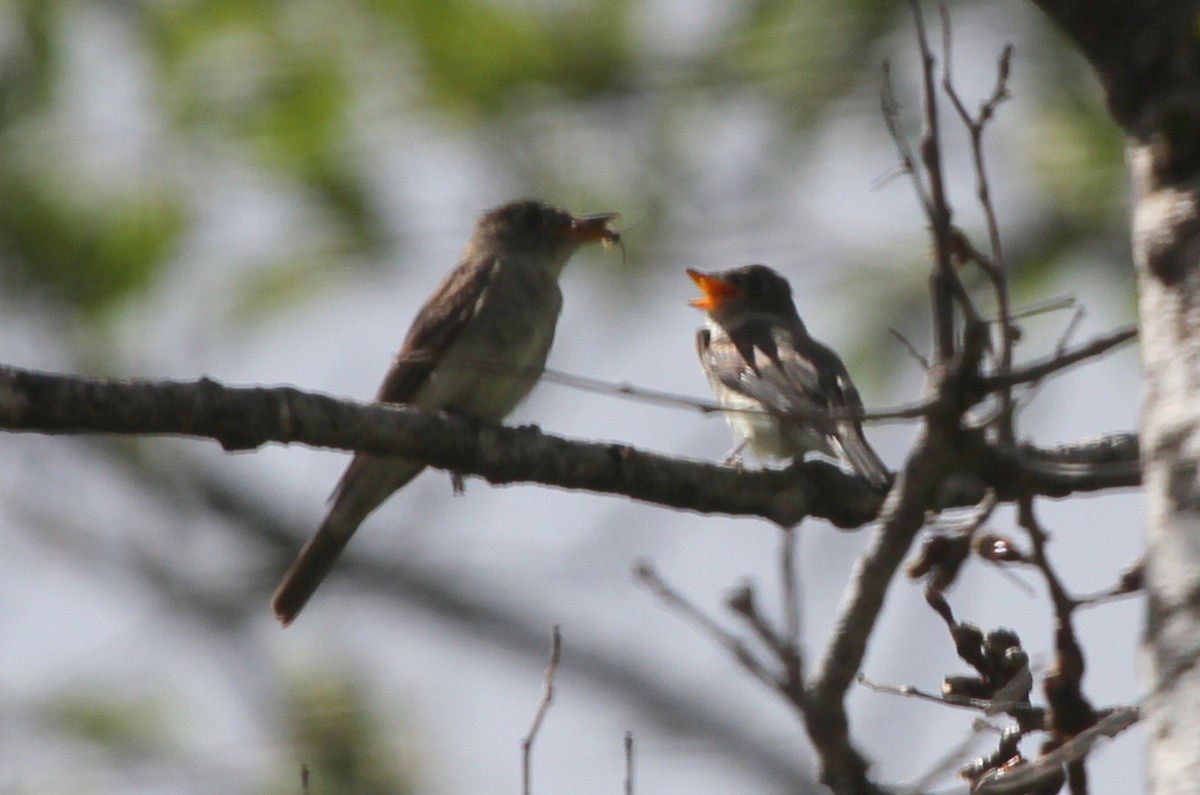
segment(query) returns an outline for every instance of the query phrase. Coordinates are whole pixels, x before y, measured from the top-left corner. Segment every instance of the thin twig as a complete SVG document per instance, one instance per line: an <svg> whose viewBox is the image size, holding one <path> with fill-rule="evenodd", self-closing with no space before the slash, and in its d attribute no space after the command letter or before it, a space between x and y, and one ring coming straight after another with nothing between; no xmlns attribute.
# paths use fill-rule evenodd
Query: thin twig
<svg viewBox="0 0 1200 795"><path fill-rule="evenodd" d="M782 657L786 642L780 634L758 608L753 587L747 583L736 588L726 600L727 607L744 621L766 648L776 657Z"/></svg>
<svg viewBox="0 0 1200 795"><path fill-rule="evenodd" d="M907 138L900 127L899 116L899 104L896 100L892 84L890 63L885 61L882 66L882 71L880 101L882 114L885 125L901 157L900 169L909 175L919 202L926 215L931 215L931 201L920 173L916 167L916 156L909 144Z"/></svg>
<svg viewBox="0 0 1200 795"><path fill-rule="evenodd" d="M1144 555L1123 570L1117 583L1101 592L1077 597L1076 602L1079 609L1105 604L1123 598L1139 594L1144 588L1146 559Z"/></svg>
<svg viewBox="0 0 1200 795"><path fill-rule="evenodd" d="M1046 545L1048 535L1037 519L1034 509L1034 496L1025 494L1017 501L1018 515L1018 524L1026 530L1031 542L1030 562L1042 572L1054 609L1056 620L1062 628L1073 633L1071 628L1072 614L1077 606L1077 601L1067 591L1046 555Z"/></svg>
<svg viewBox="0 0 1200 795"><path fill-rule="evenodd" d="M798 533L791 529L782 531L780 551L780 575L782 583L783 601L783 614L785 618L785 643L793 650L799 651L801 639L801 611L798 575L796 569L796 560L798 544Z"/></svg>
<svg viewBox="0 0 1200 795"><path fill-rule="evenodd" d="M919 352L908 338L896 329L888 327L888 332L904 346L912 358L913 358L921 365L922 369L927 371L930 365L928 359Z"/></svg>
<svg viewBox="0 0 1200 795"><path fill-rule="evenodd" d="M1086 315L1086 309L1084 305L1079 305L1068 322L1056 346L1056 352L1061 353L1065 350L1071 338Z"/></svg>
<svg viewBox="0 0 1200 795"><path fill-rule="evenodd" d="M870 421L908 420L921 418L931 410L930 404L924 402L873 410L824 410L820 409L787 411L730 408L724 407L713 401L639 386L627 383L617 383L547 368L542 376L545 381L584 391L613 396L650 404L695 410L703 414L715 414L728 415L769 413L773 416L789 419L856 419Z"/></svg>
<svg viewBox="0 0 1200 795"><path fill-rule="evenodd" d="M934 267L930 277L936 355L939 362L947 361L955 354L954 313L955 284L958 280L953 268L951 253L951 213L946 194L942 168L940 130L934 76L935 60L928 42L925 24L919 0L910 0L921 63L923 129L920 147L920 161L927 175L930 200L926 208L931 227L934 247Z"/></svg>
<svg viewBox="0 0 1200 795"><path fill-rule="evenodd" d="M775 690L803 714L807 708L807 698L802 677L803 659L799 646L791 643L771 625L770 621L760 612L755 601L753 589L748 585L744 585L735 591L727 601L729 608L742 618L782 668L782 672L775 680Z"/></svg>
<svg viewBox="0 0 1200 795"><path fill-rule="evenodd" d="M947 749L938 760L916 779L899 789L899 795L922 795L930 790L934 784L953 772L961 766L963 759L969 755L985 730L1001 732L1000 728L984 719L977 718L973 721L970 733L956 745Z"/></svg>
<svg viewBox="0 0 1200 795"><path fill-rule="evenodd" d="M975 260L992 283L998 309L1000 349L997 358L997 370L1004 373L1011 366L1013 345L1016 338L1016 330L1012 323L1009 291L997 218L991 197L982 140L988 122L993 118L997 106L1009 96L1007 84L1013 50L1012 44L1007 45L1000 56L996 83L991 96L983 102L977 116L973 116L966 108L953 84L952 69L951 23L946 6L939 6L943 28L943 88L968 132L976 183L976 196L984 216L989 240L989 253L987 257L975 256ZM1000 409L997 420L1000 444L1011 445L1015 440L1013 395L1010 388L999 389Z"/></svg>
<svg viewBox="0 0 1200 795"><path fill-rule="evenodd" d="M624 754L625 766L624 789L624 795L633 795L634 791L634 741L632 731L626 731L624 737Z"/></svg>
<svg viewBox="0 0 1200 795"><path fill-rule="evenodd" d="M911 685L891 685L875 681L860 673L857 678L858 683L876 692L910 698L962 709L968 709L989 714L1007 713L1026 716L1040 721L1045 714L1045 709L1022 702L1000 702L990 699L982 699L951 695L941 695L927 692Z"/></svg>
<svg viewBox="0 0 1200 795"><path fill-rule="evenodd" d="M741 640L726 630L666 583L648 561L640 561L634 568L635 576L669 607L693 622L724 648L749 672L772 689L778 689L778 680L774 673L769 670L755 657Z"/></svg>
<svg viewBox="0 0 1200 795"><path fill-rule="evenodd" d="M982 377L982 385L985 390L992 391L1023 383L1032 383L1084 360L1098 356L1137 337L1138 333L1136 326L1127 326L1097 338L1071 351L1058 353L1032 361L1009 371L990 374Z"/></svg>
<svg viewBox="0 0 1200 795"><path fill-rule="evenodd" d="M1012 310L1011 320L1019 320L1065 309L1076 309L1079 305L1078 299L1073 295L1068 294L1036 301L1019 308ZM995 318L988 322L997 322Z"/></svg>
<svg viewBox="0 0 1200 795"><path fill-rule="evenodd" d="M554 680L561 658L561 635L559 626L555 625L552 630L552 646L550 662L545 673L542 695L529 731L522 743L522 795L531 795L531 752L535 740L554 697Z"/></svg>
<svg viewBox="0 0 1200 795"><path fill-rule="evenodd" d="M1036 791L1036 785L1044 780L1056 775L1063 765L1082 759L1102 739L1114 737L1138 721L1140 717L1140 709L1134 706L1112 708L1093 726L1081 732L1051 751L1026 764L990 771L979 780L972 791L974 795L1002 795Z"/></svg>

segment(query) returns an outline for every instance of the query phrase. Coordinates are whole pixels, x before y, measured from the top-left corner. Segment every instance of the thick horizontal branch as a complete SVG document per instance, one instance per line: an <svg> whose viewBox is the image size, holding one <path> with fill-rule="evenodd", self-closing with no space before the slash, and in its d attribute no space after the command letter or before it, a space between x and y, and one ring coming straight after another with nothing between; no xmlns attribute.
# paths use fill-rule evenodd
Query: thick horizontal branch
<svg viewBox="0 0 1200 795"><path fill-rule="evenodd" d="M251 449L271 442L406 456L423 460L433 467L481 477L492 483L526 482L624 496L662 506L705 513L761 517L780 526L793 526L810 515L847 529L860 526L876 517L882 498L864 483L825 461L811 460L780 470L745 470L640 451L626 444L572 440L540 432L536 427L481 426L459 417L402 407L342 400L289 387L226 387L208 378L192 382L94 379L0 367L0 429L57 434L97 433L139 435L179 435L214 439L228 450ZM1131 484L1129 470L1136 474L1136 444L1128 444L1126 466L1116 478L1097 477L1094 469L1060 473L1046 488L1056 496ZM991 462L992 474L1030 479L1026 466L1044 461L1039 450L1025 447L1020 464ZM1069 454L1060 451L1046 464Z"/></svg>
<svg viewBox="0 0 1200 795"><path fill-rule="evenodd" d="M228 450L251 449L270 442L409 456L441 469L480 476L493 483L525 482L627 496L641 501L708 514L759 516L781 526L794 526L807 516L819 516L841 527L858 527L873 518L881 500L865 483L822 461L803 462L785 470L739 470L729 467L643 452L625 444L575 441L540 432L536 427L483 426L460 417L399 406L359 403L286 387L228 388L208 378L193 382L92 379L0 367L0 428L53 434L100 433L143 435L176 435L213 438Z"/></svg>

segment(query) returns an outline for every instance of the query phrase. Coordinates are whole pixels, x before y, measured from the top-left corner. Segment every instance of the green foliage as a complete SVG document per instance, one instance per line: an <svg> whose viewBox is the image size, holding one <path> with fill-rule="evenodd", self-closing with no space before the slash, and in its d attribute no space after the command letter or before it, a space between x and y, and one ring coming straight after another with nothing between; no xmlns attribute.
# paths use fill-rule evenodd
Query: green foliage
<svg viewBox="0 0 1200 795"><path fill-rule="evenodd" d="M302 185L345 230L362 251L377 253L385 238L384 227L367 193L354 152L348 118L356 92L348 72L356 56L343 40L315 24L305 24L305 12L315 15L313 6L219 0L200 0L150 6L142 19L148 42L157 54L162 77L164 106L179 126L236 145L259 166Z"/></svg>
<svg viewBox="0 0 1200 795"><path fill-rule="evenodd" d="M1115 215L1124 213L1126 176L1123 167L1123 145L1119 132L1108 118L1098 113L1094 104L1077 101L1067 102L1059 96L1060 101L1044 109L1036 121L1030 143L1030 152L1043 187L1052 197L1057 205L1069 211L1080 223L1094 226L1094 221L1116 221Z"/></svg>
<svg viewBox="0 0 1200 795"><path fill-rule="evenodd" d="M58 75L57 63L59 55L54 34L61 21L60 4L54 0L13 0L14 6L11 10L11 19L19 25L19 31L14 37L14 44L0 61L0 128L45 104L53 93Z"/></svg>
<svg viewBox="0 0 1200 795"><path fill-rule="evenodd" d="M113 756L127 759L160 756L174 746L175 742L168 727L166 718L170 713L169 707L147 697L122 698L109 691L84 691L59 694L45 709L45 719L65 736L100 746L108 750Z"/></svg>
<svg viewBox="0 0 1200 795"><path fill-rule="evenodd" d="M310 791L315 795L338 793L355 793L359 795L402 795L416 790L403 766L404 755L398 752L395 741L378 721L370 705L371 699L353 681L326 670L306 681L292 691L285 719L291 724L291 745L299 763L307 767L310 778Z"/></svg>
<svg viewBox="0 0 1200 795"><path fill-rule="evenodd" d="M331 268L330 261L338 256L336 252L317 252L309 256L290 257L264 266L245 276L236 296L227 311L227 317L240 322L249 322L276 314L296 305L300 301L318 293L337 277L336 269Z"/></svg>
<svg viewBox="0 0 1200 795"><path fill-rule="evenodd" d="M630 77L631 48L628 33L629 12L636 5L627 0L601 0L597 2L556 5L505 4L483 0L445 0L436 3L419 0L372 0L371 5L414 48L417 72L433 107L471 121L510 114L525 108L524 95L542 89L574 101L595 99L620 88Z"/></svg>
<svg viewBox="0 0 1200 795"><path fill-rule="evenodd" d="M799 3L788 0L760 0L746 4L709 55L706 70L717 81L752 82L774 103L774 110L796 130L808 129L820 120L826 108L864 78L864 70L876 75L880 63L862 55L872 50L878 39L891 31L898 20L905 19L898 4L884 0L857 0L851 3L833 0Z"/></svg>
<svg viewBox="0 0 1200 795"><path fill-rule="evenodd" d="M86 192L76 191L70 179L51 180L41 176L9 172L2 178L6 189L0 193L0 246L10 273L21 284L52 295L86 315L95 316L135 291L146 289L160 273L176 247L185 227L185 215L177 197L164 191L142 194L131 192L88 199Z"/></svg>
<svg viewBox="0 0 1200 795"><path fill-rule="evenodd" d="M311 210L336 243L315 246L364 263L392 256L397 221L380 202L372 171L380 150L362 135L372 121L411 113L447 125L507 163L516 180L552 194L598 194L603 206L636 204L643 251L655 251L665 219L689 192L691 179L721 153L682 151L697 144L695 122L729 106L767 115L773 125L756 179L787 181L807 155L808 133L846 94L877 85L884 40L909 19L903 8L881 0L756 1L725 8L708 35L689 51L657 51L636 36L643 8L630 1L511 3L500 0L294 0L181 0L138 7L126 21L145 49L154 108L174 125L166 146L201 152L198 168L205 169L207 156L249 167ZM20 276L10 284L42 287L95 317L162 274L190 222L176 187L137 186L115 196L88 196L63 189L53 169L5 166L20 159L3 134L56 97L65 4L20 0L21 45L0 71L0 172L9 187L0 204L0 262ZM1110 223L1120 188L1119 144L1091 89L1055 94L1033 125L1030 146L1063 229L1046 230L1048 240L1090 234ZM281 309L306 293L299 282L322 255L281 249L275 266L249 274L245 294L229 301L247 311ZM580 155L561 145L559 123L571 129L572 143L627 136L632 145L610 188L596 190L602 150ZM1053 85L1087 83L1074 63L1052 62ZM577 130L597 119L619 119L625 113L637 129ZM1032 260L1055 261L1030 251Z"/></svg>

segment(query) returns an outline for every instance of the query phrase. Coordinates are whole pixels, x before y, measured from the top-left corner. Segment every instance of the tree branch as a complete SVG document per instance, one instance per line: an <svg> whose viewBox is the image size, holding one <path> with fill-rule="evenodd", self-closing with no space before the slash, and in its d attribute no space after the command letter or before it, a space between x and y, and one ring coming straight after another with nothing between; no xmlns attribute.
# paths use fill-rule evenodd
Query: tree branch
<svg viewBox="0 0 1200 795"><path fill-rule="evenodd" d="M805 461L783 470L743 470L645 452L620 443L574 441L541 432L535 427L484 426L454 415L428 413L408 407L341 400L289 387L227 387L207 378L194 382L94 379L0 367L0 429L49 433L103 433L180 435L213 438L229 450L242 450L276 442L413 457L441 469L480 476L492 483L533 482L565 488L621 495L664 506L710 514L757 516L787 528L810 516L819 516L844 529L860 526L874 517L882 498L864 482L824 461Z"/></svg>
<svg viewBox="0 0 1200 795"><path fill-rule="evenodd" d="M620 443L578 441L543 433L535 427L480 426L460 417L429 413L403 406L361 403L285 387L226 387L208 378L193 382L97 379L0 367L0 429L57 434L177 435L215 439L229 450L251 449L270 442L408 456L426 461L432 467L481 477L494 484L525 482L625 496L661 506L705 513L760 517L787 528L812 515L842 528L857 528L876 517L883 498L859 479L822 460L808 460L781 470L745 470L651 453ZM1106 447L1105 468L1059 466L1057 462L1078 460L1072 452L1094 450L1096 439L1047 451L1026 445L1017 457L998 451L984 461L989 480L1031 476L1035 492L1055 496L1137 484L1137 439L1124 433ZM946 504L967 504L978 497L966 492Z"/></svg>

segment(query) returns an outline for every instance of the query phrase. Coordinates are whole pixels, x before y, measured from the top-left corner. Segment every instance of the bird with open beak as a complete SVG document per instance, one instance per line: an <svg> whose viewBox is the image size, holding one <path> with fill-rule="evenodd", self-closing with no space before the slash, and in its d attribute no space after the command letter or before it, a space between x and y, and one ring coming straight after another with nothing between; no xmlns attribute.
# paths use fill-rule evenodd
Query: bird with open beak
<svg viewBox="0 0 1200 795"><path fill-rule="evenodd" d="M406 404L428 410L454 412L482 422L499 422L520 402L540 378L551 346L562 302L558 278L568 260L582 246L591 242L618 243L621 239L612 224L617 214L579 216L539 201L521 200L500 205L479 217L458 265L449 273L418 312L377 395L378 402ZM393 493L424 470L424 462L400 457L357 453L331 496L331 506L324 520L284 576L271 601L275 616L286 626L292 622L317 589L360 524Z"/></svg>
<svg viewBox="0 0 1200 795"><path fill-rule="evenodd" d="M852 417L826 417L829 411L862 412L863 404L845 366L836 353L810 336L794 305L790 284L782 275L765 265L757 264L711 273L686 270L703 294L690 303L708 314L706 326L698 331L696 341L699 360L738 443L727 460L736 461L743 447L765 459L799 459L812 450L842 461L877 489L889 484L888 470L864 438L860 421Z"/></svg>

